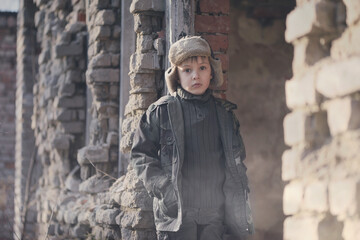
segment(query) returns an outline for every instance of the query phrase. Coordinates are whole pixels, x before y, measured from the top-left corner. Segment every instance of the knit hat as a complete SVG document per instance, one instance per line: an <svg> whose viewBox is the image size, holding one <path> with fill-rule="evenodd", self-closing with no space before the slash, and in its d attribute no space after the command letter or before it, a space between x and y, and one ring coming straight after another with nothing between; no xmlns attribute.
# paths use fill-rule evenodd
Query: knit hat
<svg viewBox="0 0 360 240"><path fill-rule="evenodd" d="M178 84L178 77L177 68L182 62L191 57L198 56L202 56L209 57L209 61L211 66L213 70L213 77L210 84L211 87L220 87L223 83L223 77L221 63L219 59L214 58L210 47L206 40L198 36L188 36L183 38L172 44L169 50L169 55L168 55L171 66L165 73L165 78L168 89L171 94L176 91Z"/></svg>

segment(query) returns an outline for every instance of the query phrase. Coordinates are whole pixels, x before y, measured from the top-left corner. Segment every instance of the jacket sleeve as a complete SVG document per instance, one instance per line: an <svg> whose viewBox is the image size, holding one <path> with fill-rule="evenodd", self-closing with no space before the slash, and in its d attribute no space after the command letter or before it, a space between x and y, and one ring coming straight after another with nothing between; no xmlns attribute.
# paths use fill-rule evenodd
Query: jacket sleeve
<svg viewBox="0 0 360 240"><path fill-rule="evenodd" d="M143 181L144 185L151 197L162 198L165 188L171 183L169 178L162 169L158 153L160 148L159 140L160 136L159 117L160 110L159 107L154 108L152 104L141 119L138 128L135 133L131 153L131 163L138 177Z"/></svg>

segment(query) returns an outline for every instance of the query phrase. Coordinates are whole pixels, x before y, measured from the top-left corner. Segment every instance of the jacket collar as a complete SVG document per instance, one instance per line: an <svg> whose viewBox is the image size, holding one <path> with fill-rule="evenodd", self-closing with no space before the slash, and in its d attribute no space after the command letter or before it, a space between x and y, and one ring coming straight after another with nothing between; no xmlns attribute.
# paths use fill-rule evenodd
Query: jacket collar
<svg viewBox="0 0 360 240"><path fill-rule="evenodd" d="M190 100L197 100L201 102L205 102L208 101L211 95L211 90L209 89L206 90L204 94L200 95L195 95L185 90L181 87L178 87L177 90L177 94L181 99Z"/></svg>

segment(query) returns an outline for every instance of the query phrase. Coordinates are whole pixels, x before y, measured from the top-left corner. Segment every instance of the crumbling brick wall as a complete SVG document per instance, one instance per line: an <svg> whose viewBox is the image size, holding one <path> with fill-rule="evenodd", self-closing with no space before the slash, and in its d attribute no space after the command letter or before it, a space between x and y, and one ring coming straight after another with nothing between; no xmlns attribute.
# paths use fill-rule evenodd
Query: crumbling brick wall
<svg viewBox="0 0 360 240"><path fill-rule="evenodd" d="M0 239L12 239L14 212L14 188L15 166L15 97L16 75L16 13L4 12L0 12Z"/></svg>
<svg viewBox="0 0 360 240"><path fill-rule="evenodd" d="M81 179L85 180L94 175L98 171L102 171L117 177L119 114L119 94L120 64L120 1L89 1L86 10L86 24L88 32L88 42L86 46L88 62L86 74L86 81L92 101L89 111L91 115L87 131L89 131L89 144L80 150L78 154L77 160L81 167Z"/></svg>
<svg viewBox="0 0 360 240"><path fill-rule="evenodd" d="M156 239L152 211L152 202L141 184L132 171L118 180L109 188L117 173L118 113L119 55L120 37L119 20L119 1L91 1L86 9L86 24L88 32L88 62L86 74L86 84L91 91L92 101L89 144L78 151L77 161L80 165L80 174L82 182L76 177L76 167L72 172L63 174L66 178L65 185L61 185L50 192L51 186L46 186L42 189L47 196L53 196L52 191L57 191L59 195L57 203L52 200L47 204L45 198L39 199L40 213L46 217L41 220L43 228L39 236L44 236L47 230L49 236L66 239L92 237L96 239ZM131 66L131 97L125 111L125 115L140 114L158 97L159 82L162 76L160 65L164 46L162 41L156 33L161 31L162 26L163 4L155 10L135 2L131 7L137 23L135 30L138 34L137 45L137 51L133 54ZM135 129L137 122L132 118L129 122L134 126L131 130ZM56 38L51 40L54 46L59 46ZM66 43L65 47L71 47L72 42ZM129 142L124 141L126 146L128 152ZM61 133L55 133L54 136L61 136ZM49 13L44 7L39 7ZM49 109L42 109L45 113ZM65 6L60 11L66 10ZM151 68L154 63L156 68ZM66 28L62 34L66 34ZM63 56L63 60L69 56Z"/></svg>
<svg viewBox="0 0 360 240"><path fill-rule="evenodd" d="M285 143L291 148L284 152L282 159L282 178L287 183L283 195L284 206L283 210L287 217L284 223L284 239L288 240L307 239L334 239L354 240L360 237L359 193L360 175L359 155L360 139L359 90L360 92L359 78L360 6L358 1L320 1L297 1L297 7L287 16L286 40L294 45L293 78L286 82L286 102L291 111L284 119L284 131Z"/></svg>
<svg viewBox="0 0 360 240"><path fill-rule="evenodd" d="M119 232L110 220L104 216L98 217L101 210L106 210L109 198L100 193L107 191L113 177L117 175L118 143L118 102L120 34L120 1L86 1L82 0L68 1L56 0L52 1L36 1L38 10L34 16L38 42L42 46L38 59L39 63L37 81L34 87L35 101L33 120L33 127L35 131L37 152L36 160L41 163L42 169L36 192L38 237L52 236L58 239L84 238L93 234L98 239L112 236L119 239ZM89 120L89 139L85 139L86 135L86 120ZM98 225L108 225L106 234L102 227L94 228ZM105 180L97 177L104 174L108 175ZM86 141L88 145L84 147Z"/></svg>
<svg viewBox="0 0 360 240"><path fill-rule="evenodd" d="M84 1L75 1L70 7L68 1L36 1L37 11L34 17L34 21L37 32L36 39L41 48L38 58L38 73L33 87L34 99L34 110L32 118L32 126L34 130L36 149L35 161L41 164L41 176L38 180L36 191L36 201L38 236L44 236L48 231L48 224L58 211L58 207L63 199L63 192L76 192L79 185L77 172L73 170L77 164L76 157L77 149L84 145L85 129L86 103L85 73L86 65L86 29L85 19L80 15L85 9ZM49 229L55 231L60 229Z"/></svg>
<svg viewBox="0 0 360 240"><path fill-rule="evenodd" d="M125 118L122 127L121 152L129 152L132 144L132 139L134 132L141 117L151 103L155 102L160 96L163 85L163 68L162 64L165 50L164 42L163 23L165 3L161 1L149 1L133 0L130 10L134 15L134 30L136 33L136 52L131 56L130 63L130 81L131 87L129 101L126 106L124 114Z"/></svg>

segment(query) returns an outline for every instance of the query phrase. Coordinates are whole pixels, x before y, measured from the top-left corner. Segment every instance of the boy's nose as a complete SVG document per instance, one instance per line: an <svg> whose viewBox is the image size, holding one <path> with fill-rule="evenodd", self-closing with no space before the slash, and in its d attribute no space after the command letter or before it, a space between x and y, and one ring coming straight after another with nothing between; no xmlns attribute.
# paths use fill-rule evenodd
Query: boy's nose
<svg viewBox="0 0 360 240"><path fill-rule="evenodd" d="M194 71L193 74L193 79L198 79L199 77L198 71Z"/></svg>

